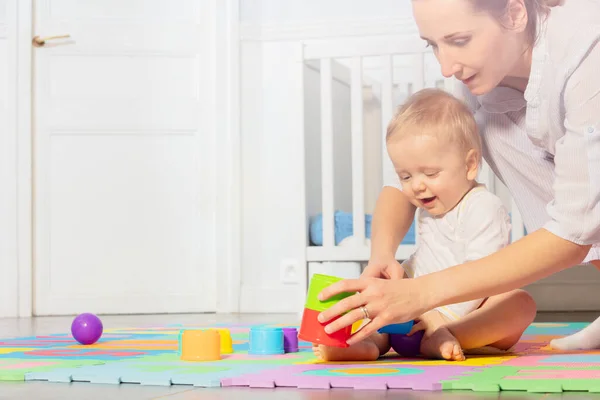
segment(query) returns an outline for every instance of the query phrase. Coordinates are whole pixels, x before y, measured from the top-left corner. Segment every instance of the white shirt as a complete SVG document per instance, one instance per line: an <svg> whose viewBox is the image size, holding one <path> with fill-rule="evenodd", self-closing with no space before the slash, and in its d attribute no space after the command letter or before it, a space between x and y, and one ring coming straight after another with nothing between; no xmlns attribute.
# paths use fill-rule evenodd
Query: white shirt
<svg viewBox="0 0 600 400"><path fill-rule="evenodd" d="M402 264L406 273L410 278L414 278L487 256L501 249L509 243L511 230L510 217L501 200L481 184L467 193L458 205L443 216L433 216L422 208L417 209L418 229L418 244L415 251L408 260ZM438 308L438 310L453 319L461 317L478 308L484 299L480 299Z"/></svg>
<svg viewBox="0 0 600 400"><path fill-rule="evenodd" d="M466 101L474 111L482 137L484 158L498 177L509 189L522 215L526 227L529 232L544 228L562 238L578 244L589 244L593 246L583 262L600 259L600 0L569 0L564 6L552 8L549 17L539 25L539 36L534 48L529 83L524 93L505 87L498 87L485 95L474 97L461 83L459 97ZM400 187L397 176L389 172L388 186Z"/></svg>

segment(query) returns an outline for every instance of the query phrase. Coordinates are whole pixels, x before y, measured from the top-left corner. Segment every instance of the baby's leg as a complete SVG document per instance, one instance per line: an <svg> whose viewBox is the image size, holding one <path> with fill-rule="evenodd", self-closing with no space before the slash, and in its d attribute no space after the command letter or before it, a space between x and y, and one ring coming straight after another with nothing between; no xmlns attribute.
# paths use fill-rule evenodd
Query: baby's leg
<svg viewBox="0 0 600 400"><path fill-rule="evenodd" d="M420 317L425 328L425 332L421 341L420 352L425 357L437 359L443 359L451 361L461 361L465 359L462 349L459 342L445 327L451 320L447 316L436 310L432 310Z"/></svg>
<svg viewBox="0 0 600 400"><path fill-rule="evenodd" d="M390 349L389 338L387 334L382 334L376 333L362 341L346 348L341 348L315 344L313 346L313 351L316 356L324 361L375 361L382 355L387 353Z"/></svg>
<svg viewBox="0 0 600 400"><path fill-rule="evenodd" d="M437 329L432 333L424 336L421 346L422 355L433 358L439 358L456 361L464 360L463 350L470 350L490 346L500 350L507 350L517 343L524 331L535 318L536 310L535 302L527 292L520 290L516 290L504 294L490 297L476 310L458 320L448 320L447 324Z"/></svg>
<svg viewBox="0 0 600 400"><path fill-rule="evenodd" d="M474 349L486 346L490 346L502 350L508 350L518 342L526 328L533 322L536 314L536 306L532 297L526 292L522 290L516 290L488 298L478 309L458 320L449 322L442 330L446 329L457 339L464 350Z"/></svg>

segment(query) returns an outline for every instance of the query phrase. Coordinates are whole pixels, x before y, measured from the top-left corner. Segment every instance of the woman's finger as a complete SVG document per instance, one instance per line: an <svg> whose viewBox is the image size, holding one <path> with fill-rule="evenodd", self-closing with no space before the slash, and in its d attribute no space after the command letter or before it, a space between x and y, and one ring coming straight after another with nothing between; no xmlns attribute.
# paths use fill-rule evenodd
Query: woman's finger
<svg viewBox="0 0 600 400"><path fill-rule="evenodd" d="M324 328L326 333L330 334L346 327L351 326L356 322L366 318L365 317L364 314L360 308L353 310L337 319L329 324Z"/></svg>
<svg viewBox="0 0 600 400"><path fill-rule="evenodd" d="M322 290L318 296L318 300L324 301L335 295L340 294L346 292L350 293L363 291L368 285L369 279L345 279L337 282L329 286Z"/></svg>
<svg viewBox="0 0 600 400"><path fill-rule="evenodd" d="M320 313L318 317L318 321L322 323L329 321L334 318L359 307L363 305L364 301L359 293L358 293L351 296L341 300L326 310ZM329 332L331 333L335 331Z"/></svg>

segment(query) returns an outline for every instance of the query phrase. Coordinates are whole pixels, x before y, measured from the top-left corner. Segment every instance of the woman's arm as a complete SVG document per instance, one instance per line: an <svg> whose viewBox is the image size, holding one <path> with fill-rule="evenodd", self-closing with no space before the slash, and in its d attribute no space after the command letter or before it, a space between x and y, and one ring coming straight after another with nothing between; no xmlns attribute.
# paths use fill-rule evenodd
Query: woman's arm
<svg viewBox="0 0 600 400"><path fill-rule="evenodd" d="M405 271L395 257L396 251L402 239L406 234L414 218L415 208L398 188L385 186L382 190L378 199L372 222L371 245L371 252L368 264L361 276L366 277L394 279L402 279Z"/></svg>
<svg viewBox="0 0 600 400"><path fill-rule="evenodd" d="M374 212L371 229L371 249L369 263L362 273L363 277L395 279L402 279L404 275L404 270L395 258L398 247L413 222L416 208L409 201L402 192L400 180L390 160L383 172L385 185L379 195Z"/></svg>
<svg viewBox="0 0 600 400"><path fill-rule="evenodd" d="M413 222L416 208L401 191L393 187L383 187L377 202L372 222L371 247L371 258L381 259L390 258L394 259L396 251L399 245Z"/></svg>
<svg viewBox="0 0 600 400"><path fill-rule="evenodd" d="M590 245L578 245L557 236L544 229L540 229L499 251L486 257L414 279L388 280L365 278L340 281L323 290L318 299L322 301L342 292L359 293L342 300L320 314L319 321L323 324L337 316L341 316L324 328L327 333L333 333L364 318L360 306L365 306L373 319L347 341L351 345L371 336L380 328L389 324L407 322L434 308L445 305L498 294L527 285L545 277L580 263L589 251Z"/></svg>
<svg viewBox="0 0 600 400"><path fill-rule="evenodd" d="M415 284L422 288L418 291L427 296L422 301L426 304L426 308L432 308L440 306L498 294L522 287L560 271L571 267L580 263L588 253L591 245L579 245L559 237L544 229L540 229L527 235L518 241L486 257L415 279Z"/></svg>

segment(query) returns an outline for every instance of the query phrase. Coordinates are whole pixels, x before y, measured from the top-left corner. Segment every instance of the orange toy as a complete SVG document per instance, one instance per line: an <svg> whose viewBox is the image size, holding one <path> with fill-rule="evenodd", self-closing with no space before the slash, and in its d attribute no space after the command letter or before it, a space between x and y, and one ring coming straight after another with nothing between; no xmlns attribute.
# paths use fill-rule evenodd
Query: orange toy
<svg viewBox="0 0 600 400"><path fill-rule="evenodd" d="M184 330L181 334L180 340L181 360L188 361L215 361L221 359L221 344L220 334L217 330L211 329L205 330Z"/></svg>

